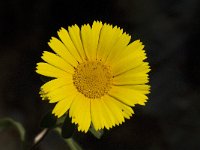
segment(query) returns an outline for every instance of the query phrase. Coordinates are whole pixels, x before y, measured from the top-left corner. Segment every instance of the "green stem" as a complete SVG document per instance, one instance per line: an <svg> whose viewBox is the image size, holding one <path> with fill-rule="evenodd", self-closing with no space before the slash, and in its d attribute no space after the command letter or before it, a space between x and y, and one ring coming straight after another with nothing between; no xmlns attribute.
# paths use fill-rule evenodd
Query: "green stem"
<svg viewBox="0 0 200 150"><path fill-rule="evenodd" d="M71 150L82 150L82 148L77 144L78 143L74 141L73 138L67 138L69 139L65 139L66 144L67 143Z"/></svg>
<svg viewBox="0 0 200 150"><path fill-rule="evenodd" d="M64 139L64 140L68 145L71 150L83 150L76 141L75 142L73 138L66 138L68 139ZM62 129L58 128L53 129L61 136L61 130Z"/></svg>

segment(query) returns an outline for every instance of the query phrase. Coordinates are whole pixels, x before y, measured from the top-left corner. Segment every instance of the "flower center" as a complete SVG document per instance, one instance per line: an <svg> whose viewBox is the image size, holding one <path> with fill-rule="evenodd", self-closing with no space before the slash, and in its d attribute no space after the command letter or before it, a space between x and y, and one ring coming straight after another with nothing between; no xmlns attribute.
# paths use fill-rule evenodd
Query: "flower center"
<svg viewBox="0 0 200 150"><path fill-rule="evenodd" d="M85 96L92 99L99 98L107 94L111 87L113 78L112 76L110 67L103 64L99 61L87 61L80 64L75 68L75 72L73 76L73 82L78 91L84 95Z"/></svg>

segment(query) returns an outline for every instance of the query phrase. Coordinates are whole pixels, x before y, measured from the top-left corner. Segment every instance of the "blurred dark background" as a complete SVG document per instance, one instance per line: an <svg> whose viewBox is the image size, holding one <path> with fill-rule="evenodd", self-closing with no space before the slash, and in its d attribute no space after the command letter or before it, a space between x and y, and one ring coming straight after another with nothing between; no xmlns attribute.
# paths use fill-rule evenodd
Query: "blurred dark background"
<svg viewBox="0 0 200 150"><path fill-rule="evenodd" d="M101 140L96 139L90 134L76 133L76 138L80 145L86 150L99 150L103 149L124 150L196 150L200 149L200 64L198 52L199 50L200 24L200 0L194 0L98 0L59 0L55 1L51 0L36 0L32 1L22 0L9 0L0 2L0 118L11 117L23 124L27 131L27 137L30 142L40 130L39 123L43 114L47 112L50 107L48 103L41 101L38 92L42 82L39 77L35 72L36 63L40 61L40 57L43 50L49 50L47 43L51 36L57 36L56 33L59 28L75 24L81 25L85 23L92 23L94 19L120 26L127 32L131 34L133 40L140 39L145 45L148 57L152 70L150 74L150 83L152 87L149 101L145 107L141 106L136 106L134 116L124 124L109 131L106 131ZM0 150L19 150L19 135L12 129L0 133ZM68 149L63 140L53 133L50 133L37 149L40 150L53 150Z"/></svg>

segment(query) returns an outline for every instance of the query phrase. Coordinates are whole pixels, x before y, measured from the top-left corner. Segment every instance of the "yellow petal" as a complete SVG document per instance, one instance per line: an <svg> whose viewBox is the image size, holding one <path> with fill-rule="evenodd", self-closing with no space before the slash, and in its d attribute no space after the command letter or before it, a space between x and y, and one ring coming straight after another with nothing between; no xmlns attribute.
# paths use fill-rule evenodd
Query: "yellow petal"
<svg viewBox="0 0 200 150"><path fill-rule="evenodd" d="M79 53L73 43L71 39L67 30L63 28L61 28L58 32L58 34L60 38L64 44L67 49L74 58L79 62L83 61L82 60Z"/></svg>
<svg viewBox="0 0 200 150"><path fill-rule="evenodd" d="M108 62L110 64L116 63L116 60L114 58L122 53L123 50L126 49L127 46L130 41L131 38L128 34L124 33L119 37L118 41L117 41L114 45L112 49L111 49L109 54L106 60L106 62Z"/></svg>
<svg viewBox="0 0 200 150"><path fill-rule="evenodd" d="M91 102L91 114L93 126L94 126L95 130L99 130L104 128L104 127L108 129L115 125L118 120L117 121L114 113L113 115L113 113L106 104L104 99L106 98L102 98L100 99L92 99Z"/></svg>
<svg viewBox="0 0 200 150"><path fill-rule="evenodd" d="M122 111L120 108L121 107L118 107L114 98L107 95L105 96L104 97L104 101L107 106L110 110L115 118L115 123L116 125L123 124L121 123L125 121L123 116Z"/></svg>
<svg viewBox="0 0 200 150"><path fill-rule="evenodd" d="M82 59L83 60L87 59L86 58L85 51L84 51L80 35L80 30L78 26L77 25L73 25L75 26L68 27L69 34L72 41L78 52Z"/></svg>
<svg viewBox="0 0 200 150"><path fill-rule="evenodd" d="M145 74L149 72L150 71L150 67L148 62L143 62L142 64L124 73L134 74L138 74L139 73L140 74L141 73ZM123 75L122 73L121 75Z"/></svg>
<svg viewBox="0 0 200 150"><path fill-rule="evenodd" d="M113 82L114 85L129 85L134 84L132 85L140 84L144 84L149 82L148 74L141 73L139 74L140 73L136 74L132 74L127 73L123 74L119 76L114 77Z"/></svg>
<svg viewBox="0 0 200 150"><path fill-rule="evenodd" d="M42 59L48 63L60 69L72 74L74 73L74 67L72 66L60 57L55 54L50 52L44 51L43 54Z"/></svg>
<svg viewBox="0 0 200 150"><path fill-rule="evenodd" d="M91 124L91 120L90 107L90 103L91 99L86 98L82 98L84 99L81 99L82 103L82 105L78 105L82 108L81 109L80 108L81 112L76 114L75 118L79 119L77 120L78 124L78 130L83 131L86 133L88 130Z"/></svg>
<svg viewBox="0 0 200 150"><path fill-rule="evenodd" d="M134 115L133 109L130 107L122 103L117 100L115 100L115 102L120 109L121 109L122 113L125 118L130 119L130 118L132 115L133 113Z"/></svg>
<svg viewBox="0 0 200 150"><path fill-rule="evenodd" d="M100 101L101 105L100 110L101 108L101 115L103 122L103 126L101 127L103 130L104 126L107 130L108 129L115 125L115 117L114 117L109 109L105 103L103 97Z"/></svg>
<svg viewBox="0 0 200 150"><path fill-rule="evenodd" d="M125 85L125 84L129 85L134 84L132 85L140 84L144 84L149 82L148 74L146 74L150 71L149 66L147 62L145 62L143 63L137 67L128 71L125 72L117 75L118 76L114 76L113 83L115 85Z"/></svg>
<svg viewBox="0 0 200 150"><path fill-rule="evenodd" d="M109 54L111 50L119 39L122 34L123 31L119 28L115 27L114 28L110 25L104 24L101 30L100 34L98 47L97 52L97 58L98 60L102 60L104 63Z"/></svg>
<svg viewBox="0 0 200 150"><path fill-rule="evenodd" d="M78 108L80 100L82 97L83 96L79 93L77 93L75 98L74 99L72 103L69 111L69 115L72 119L72 123L76 123L77 125L77 119L74 117L78 110L79 112L80 108Z"/></svg>
<svg viewBox="0 0 200 150"><path fill-rule="evenodd" d="M114 119L113 118L109 116L111 115L107 113L110 113L105 104L103 100L104 99L92 99L91 102L91 107L92 121L95 129L98 130L103 129L105 126L108 130L114 123L114 121L110 119Z"/></svg>
<svg viewBox="0 0 200 150"><path fill-rule="evenodd" d="M72 75L70 75L60 78L54 79L50 81L45 83L41 88L44 93L47 93L63 86L68 85L66 84L71 84L73 83L72 79Z"/></svg>
<svg viewBox="0 0 200 150"><path fill-rule="evenodd" d="M105 101L108 100L103 97L102 100L102 107L104 110L104 116L107 121L108 127L104 126L108 129L111 128L116 125L117 121L118 122L115 116L116 115L112 113L112 112L107 105Z"/></svg>
<svg viewBox="0 0 200 150"><path fill-rule="evenodd" d="M88 60L93 61L96 59L96 55L97 49L99 38L100 31L102 27L102 23L101 22L97 22L95 21L92 26L92 29L89 24L85 25L84 24L81 28L81 35L84 48L86 55L88 59Z"/></svg>
<svg viewBox="0 0 200 150"><path fill-rule="evenodd" d="M81 131L87 132L89 128L91 123L90 106L90 99L89 99L85 97L82 94L78 94L72 103L72 105L71 105L69 113L70 117L72 117L72 122L78 124L78 130Z"/></svg>
<svg viewBox="0 0 200 150"><path fill-rule="evenodd" d="M101 30L103 25L102 26L102 22L96 21L95 20L92 26L92 39L93 41L91 47L93 50L92 52L91 50L91 54L92 60L95 60L97 55L97 51L99 40Z"/></svg>
<svg viewBox="0 0 200 150"><path fill-rule="evenodd" d="M52 37L52 38L48 44L49 44L49 45L55 53L56 53L61 57L67 62L73 66L75 67L79 64L78 63L75 58L71 55L65 46L61 41L54 37Z"/></svg>
<svg viewBox="0 0 200 150"><path fill-rule="evenodd" d="M143 45L140 45L140 46L137 50L129 51L129 54L123 57L114 63L112 64L113 74L116 75L117 75L124 72L128 71L137 67L144 63L143 60L146 59L146 55L144 50L141 49L143 49Z"/></svg>
<svg viewBox="0 0 200 150"><path fill-rule="evenodd" d="M64 99L58 102L54 108L52 113L56 115L55 116L59 117L58 118L62 116L67 110L68 112L68 108L69 109L72 102L75 96L75 95L70 96L72 97L67 97Z"/></svg>
<svg viewBox="0 0 200 150"><path fill-rule="evenodd" d="M60 69L49 64L40 62L41 63L37 63L36 72L39 74L50 77L56 77L56 78L68 76L70 74L68 73L67 72Z"/></svg>
<svg viewBox="0 0 200 150"><path fill-rule="evenodd" d="M77 94L77 90L75 89L74 85L70 84L63 86L52 91L51 91L45 95L48 97L50 101L48 102L52 103L62 100L67 97L69 97L73 95L76 95Z"/></svg>
<svg viewBox="0 0 200 150"><path fill-rule="evenodd" d="M148 98L147 96L140 92L133 89L127 88L125 87L127 86L113 86L109 92L109 95L122 102L123 103L124 103L130 106L134 106L136 104L145 105L145 103Z"/></svg>
<svg viewBox="0 0 200 150"><path fill-rule="evenodd" d="M143 94L149 94L150 92L150 85L127 85L126 88L128 88L133 89L142 93Z"/></svg>
<svg viewBox="0 0 200 150"><path fill-rule="evenodd" d="M99 130L101 128L102 124L101 117L100 118L99 113L101 113L99 108L99 104L98 99L92 99L91 102L91 112L92 122L95 129L95 130Z"/></svg>
<svg viewBox="0 0 200 150"><path fill-rule="evenodd" d="M84 24L81 28L81 33L82 41L85 52L88 59L88 60L92 60L92 56L94 56L95 49L92 49L93 41L92 33L91 28L89 24L85 25Z"/></svg>
<svg viewBox="0 0 200 150"><path fill-rule="evenodd" d="M126 46L126 48L125 49L121 49L121 52L116 54L114 54L116 55L112 57L112 62L116 62L120 60L121 59L122 59L134 51L136 51L144 48L144 47L140 41L141 40L135 40L135 41Z"/></svg>

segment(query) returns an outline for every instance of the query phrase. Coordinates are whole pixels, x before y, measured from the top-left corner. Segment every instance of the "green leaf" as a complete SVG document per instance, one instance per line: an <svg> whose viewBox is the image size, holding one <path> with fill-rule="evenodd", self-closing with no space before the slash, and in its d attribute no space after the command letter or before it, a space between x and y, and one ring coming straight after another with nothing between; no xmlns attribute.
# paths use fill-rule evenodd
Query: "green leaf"
<svg viewBox="0 0 200 150"><path fill-rule="evenodd" d="M40 126L43 128L52 128L56 126L57 117L52 114L51 112L50 112L46 114L42 119L40 123Z"/></svg>
<svg viewBox="0 0 200 150"><path fill-rule="evenodd" d="M25 140L25 130L21 123L18 122L10 118L4 118L0 120L0 132L6 129L6 128L13 127L17 130L20 136L20 139L23 143Z"/></svg>
<svg viewBox="0 0 200 150"><path fill-rule="evenodd" d="M96 131L93 126L92 124L89 130L97 139L100 139L103 135L104 131L102 130L100 130Z"/></svg>
<svg viewBox="0 0 200 150"><path fill-rule="evenodd" d="M67 117L65 119L64 124L63 122L61 134L64 138L68 138L72 137L73 134L75 130L75 126L76 128L75 124L72 124L71 120L67 114Z"/></svg>

